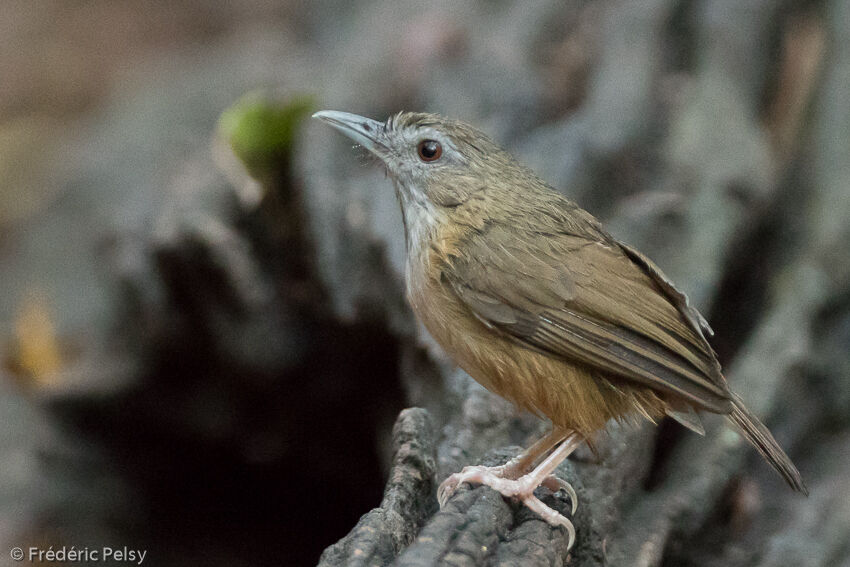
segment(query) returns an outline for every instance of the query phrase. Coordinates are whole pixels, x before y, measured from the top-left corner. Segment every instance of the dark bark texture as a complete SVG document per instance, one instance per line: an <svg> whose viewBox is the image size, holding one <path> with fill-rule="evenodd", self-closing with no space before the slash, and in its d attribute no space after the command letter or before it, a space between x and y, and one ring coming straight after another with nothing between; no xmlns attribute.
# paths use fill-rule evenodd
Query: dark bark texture
<svg viewBox="0 0 850 567"><path fill-rule="evenodd" d="M850 566L850 154L850 1L728 0L551 0L451 3L376 1L253 2L151 8L175 33L149 37L142 66L103 87L59 127L21 82L0 91L0 132L0 226L2 353L0 460L0 553L16 546L147 548L150 565L490 566L735 567ZM715 347L734 390L762 417L803 473L812 495L794 494L722 420L708 415L704 438L666 421L634 427L611 424L595 455L584 447L556 471L578 492L577 544L568 551L565 534L487 488L462 488L441 511L434 497L438 483L467 464L502 464L546 430L546 424L519 412L460 372L415 321L403 295L404 235L393 189L378 167L364 167L347 141L327 127L307 122L258 180L250 180L215 134L218 115L244 92L271 84L274 102L309 93L317 106L383 118L402 109L433 111L477 124L558 189L602 219L611 233L652 257L715 327ZM569 500L541 489L543 502L568 514ZM21 9L9 12L9 21L26 22Z"/></svg>

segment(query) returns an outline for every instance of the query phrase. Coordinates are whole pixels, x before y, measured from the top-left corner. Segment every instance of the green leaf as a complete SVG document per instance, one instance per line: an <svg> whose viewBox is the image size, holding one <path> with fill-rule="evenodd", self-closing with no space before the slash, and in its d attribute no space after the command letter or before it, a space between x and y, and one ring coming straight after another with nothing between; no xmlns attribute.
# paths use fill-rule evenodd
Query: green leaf
<svg viewBox="0 0 850 567"><path fill-rule="evenodd" d="M313 97L309 95L298 95L285 100L272 98L265 93L256 91L245 94L221 115L218 126L219 136L229 144L237 158L243 163L252 177L261 178L283 167L288 167L292 149L302 121L313 111L314 106Z"/></svg>

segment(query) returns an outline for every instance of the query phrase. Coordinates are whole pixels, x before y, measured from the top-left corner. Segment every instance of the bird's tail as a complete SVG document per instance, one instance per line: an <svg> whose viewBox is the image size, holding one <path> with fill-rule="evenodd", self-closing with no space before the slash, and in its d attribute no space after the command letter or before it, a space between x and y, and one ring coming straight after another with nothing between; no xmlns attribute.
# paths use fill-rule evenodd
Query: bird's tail
<svg viewBox="0 0 850 567"><path fill-rule="evenodd" d="M784 479L793 489L808 495L808 490L798 470L791 460L779 445L765 425L758 420L744 405L741 399L733 394L733 410L727 417L742 434L758 451L764 458Z"/></svg>

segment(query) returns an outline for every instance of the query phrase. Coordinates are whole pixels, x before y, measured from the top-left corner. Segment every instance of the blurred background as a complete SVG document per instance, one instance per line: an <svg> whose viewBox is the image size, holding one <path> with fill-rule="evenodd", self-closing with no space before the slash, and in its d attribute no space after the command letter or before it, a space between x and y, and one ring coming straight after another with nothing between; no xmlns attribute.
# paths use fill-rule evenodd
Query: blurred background
<svg viewBox="0 0 850 567"><path fill-rule="evenodd" d="M387 541L365 552L372 564L435 564L441 555L410 543L422 525L433 527L433 481L481 458L488 449L526 443L542 426L484 391L455 368L415 323L402 292L403 229L391 185L380 169L363 163L346 139L307 117L316 109L341 109L382 120L400 110L432 110L479 126L568 196L602 219L614 235L650 255L707 316L716 332L715 346L736 390L766 421L802 471L813 493L807 500L785 490L759 458L713 419L704 440L668 423L627 432L615 427L602 464L588 457L568 466L583 501L572 565L850 565L850 213L850 3L846 0L548 0L510 1L2 0L0 15L0 565L12 547L128 547L148 550L147 565L311 565L381 501L403 427L391 428L403 407L424 406L430 416L413 432L433 460L415 517L374 529ZM556 545L513 563L519 521L497 529L486 554L456 564L564 564L568 551ZM363 554L354 533L323 556L324 565L344 565ZM456 543L446 533L442 554Z"/></svg>

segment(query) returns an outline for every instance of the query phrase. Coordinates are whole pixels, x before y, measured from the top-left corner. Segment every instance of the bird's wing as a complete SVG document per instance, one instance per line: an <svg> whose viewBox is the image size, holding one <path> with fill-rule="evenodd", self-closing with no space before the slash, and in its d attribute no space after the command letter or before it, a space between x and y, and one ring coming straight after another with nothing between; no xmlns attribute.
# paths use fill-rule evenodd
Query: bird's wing
<svg viewBox="0 0 850 567"><path fill-rule="evenodd" d="M713 351L702 334L709 328L699 314L647 258L617 242L600 231L598 235L580 235L564 233L531 234L528 238L518 237L515 228L492 223L466 237L463 257L449 256L442 267L442 278L479 320L523 345L553 356L580 362L621 378L635 381L664 393L676 394L680 400L711 411L727 413L731 410L730 395Z"/></svg>

